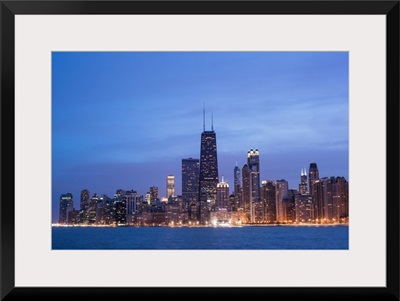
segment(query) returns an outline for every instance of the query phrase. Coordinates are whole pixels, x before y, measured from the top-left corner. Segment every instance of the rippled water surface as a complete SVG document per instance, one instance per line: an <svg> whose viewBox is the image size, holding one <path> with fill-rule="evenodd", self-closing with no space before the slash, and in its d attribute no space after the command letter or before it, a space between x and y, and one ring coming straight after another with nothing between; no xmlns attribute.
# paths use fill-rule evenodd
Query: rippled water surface
<svg viewBox="0 0 400 301"><path fill-rule="evenodd" d="M349 244L348 239L348 226L339 225L335 226L251 226L218 228L208 227L101 227L52 227L52 249L113 249L117 250L126 249L146 249L169 250L176 249L184 250L197 249L212 250L218 249L233 250L280 249L285 250L304 249L348 249Z"/></svg>

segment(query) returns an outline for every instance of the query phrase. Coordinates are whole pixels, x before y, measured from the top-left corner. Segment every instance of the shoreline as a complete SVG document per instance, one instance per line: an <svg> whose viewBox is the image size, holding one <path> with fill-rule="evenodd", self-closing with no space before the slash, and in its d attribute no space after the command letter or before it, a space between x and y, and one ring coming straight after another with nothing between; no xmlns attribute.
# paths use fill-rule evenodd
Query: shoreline
<svg viewBox="0 0 400 301"><path fill-rule="evenodd" d="M229 228L252 227L326 227L345 226L349 226L349 223L313 224L307 224L303 223L301 224L253 224L231 225L178 225L174 226L166 225L118 225L120 226L114 225L64 225L52 224L52 228L148 228L152 227L175 228Z"/></svg>

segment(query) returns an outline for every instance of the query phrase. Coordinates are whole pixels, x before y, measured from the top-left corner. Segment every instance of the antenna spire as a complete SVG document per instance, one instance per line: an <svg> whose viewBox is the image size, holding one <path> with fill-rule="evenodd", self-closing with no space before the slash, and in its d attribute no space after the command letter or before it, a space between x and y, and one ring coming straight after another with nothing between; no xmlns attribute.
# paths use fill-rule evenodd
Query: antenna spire
<svg viewBox="0 0 400 301"><path fill-rule="evenodd" d="M212 111L211 122L211 129L213 132L213 113Z"/></svg>

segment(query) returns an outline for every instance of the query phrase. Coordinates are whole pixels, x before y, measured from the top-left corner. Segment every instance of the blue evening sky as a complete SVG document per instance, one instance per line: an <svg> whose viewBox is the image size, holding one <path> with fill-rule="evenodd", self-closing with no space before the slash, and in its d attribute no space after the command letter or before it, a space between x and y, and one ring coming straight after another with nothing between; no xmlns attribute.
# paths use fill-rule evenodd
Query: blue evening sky
<svg viewBox="0 0 400 301"><path fill-rule="evenodd" d="M348 177L348 52L53 52L52 60L52 219L58 221L60 194L73 193L75 208L79 208L80 190L87 189L92 193L105 194L112 197L117 189L135 190L144 195L151 186L158 186L161 197L165 196L167 175L175 175L177 195L181 193L181 160L188 157L200 158L200 136L203 129L203 103L206 109L206 130L211 129L211 112L216 130L219 173L233 187L233 171L236 161L240 169L246 161L247 150L258 148L260 152L261 180L287 179L290 188L298 188L301 169L313 162L317 163L321 177L340 176Z"/></svg>

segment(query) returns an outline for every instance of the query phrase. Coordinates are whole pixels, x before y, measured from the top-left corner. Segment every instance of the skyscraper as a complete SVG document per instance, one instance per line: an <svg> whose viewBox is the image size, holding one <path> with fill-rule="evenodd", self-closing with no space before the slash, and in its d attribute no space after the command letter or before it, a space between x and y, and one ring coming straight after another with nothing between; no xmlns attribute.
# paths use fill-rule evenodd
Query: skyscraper
<svg viewBox="0 0 400 301"><path fill-rule="evenodd" d="M193 214L194 216L190 218L193 220L197 219L197 211L199 192L199 159L188 158L186 159L182 159L182 194L183 206L191 215L193 208Z"/></svg>
<svg viewBox="0 0 400 301"><path fill-rule="evenodd" d="M241 174L240 169L237 164L237 161L234 170L234 210L236 210L239 208L243 208L241 193L241 182L240 184L241 178Z"/></svg>
<svg viewBox="0 0 400 301"><path fill-rule="evenodd" d="M349 206L348 197L349 199L348 190L348 184L347 180L343 177L332 177L332 192L333 214L333 218L337 221L343 218L348 220L349 214Z"/></svg>
<svg viewBox="0 0 400 301"><path fill-rule="evenodd" d="M152 205L156 203L156 201L159 197L158 194L158 187L154 186L150 187L150 202Z"/></svg>
<svg viewBox="0 0 400 301"><path fill-rule="evenodd" d="M200 162L199 185L199 196L200 208L206 208L203 203L205 201L213 206L215 205L216 197L216 190L218 182L218 168L217 153L216 134L213 128L213 123L211 127L211 131L205 131L205 124L203 121L203 131L201 135L201 143ZM200 215L200 222L204 223L205 221Z"/></svg>
<svg viewBox="0 0 400 301"><path fill-rule="evenodd" d="M166 197L169 198L171 196L175 196L175 177L172 175L168 175L166 181Z"/></svg>
<svg viewBox="0 0 400 301"><path fill-rule="evenodd" d="M60 201L59 220L59 224L64 224L68 223L68 213L72 211L73 211L73 197L71 193L66 193L68 194L62 194L60 197Z"/></svg>
<svg viewBox="0 0 400 301"><path fill-rule="evenodd" d="M312 222L315 218L314 213L314 206L313 197L309 194L297 194L295 197L295 210L296 222L301 223L308 223Z"/></svg>
<svg viewBox="0 0 400 301"><path fill-rule="evenodd" d="M242 199L243 207L245 214L250 213L250 197L251 193L250 180L250 170L247 164L243 164L245 165L242 168Z"/></svg>
<svg viewBox="0 0 400 301"><path fill-rule="evenodd" d="M310 195L314 195L314 190L313 185L315 181L319 179L319 173L317 165L314 161L313 163L310 163L309 174L309 191Z"/></svg>
<svg viewBox="0 0 400 301"><path fill-rule="evenodd" d="M90 201L90 205L88 210L89 224L95 224L96 222L96 212L97 204L99 200L99 197L97 193L94 193Z"/></svg>
<svg viewBox="0 0 400 301"><path fill-rule="evenodd" d="M305 167L304 170L302 168L301 173L301 183L299 185L299 190L300 194L306 194L307 192L307 175Z"/></svg>
<svg viewBox="0 0 400 301"><path fill-rule="evenodd" d="M250 177L251 197L251 202L256 202L260 201L260 170L259 153L258 149L254 150L252 149L248 151L247 156L247 161L248 167L250 171Z"/></svg>
<svg viewBox="0 0 400 301"><path fill-rule="evenodd" d="M265 214L264 217L265 221L271 223L276 222L276 193L276 189L274 181L262 181L261 196L264 203L264 210Z"/></svg>
<svg viewBox="0 0 400 301"><path fill-rule="evenodd" d="M115 213L115 224L119 226L121 225L125 225L126 223L126 200L125 196L121 198L115 198L113 201L113 209Z"/></svg>
<svg viewBox="0 0 400 301"><path fill-rule="evenodd" d="M126 191L125 197L124 198L126 202L126 222L131 225L134 221L134 217L138 214L139 210L139 206L143 199L143 197L136 192L138 191L130 190L131 191Z"/></svg>
<svg viewBox="0 0 400 301"><path fill-rule="evenodd" d="M250 149L247 154L247 163L249 168L250 174L250 191L251 189L250 198L250 219L253 224L256 220L256 214L259 220L263 219L263 214L261 201L260 196L260 173L259 152L257 148L256 150ZM255 209L258 208L258 210ZM258 211L258 213L255 212Z"/></svg>
<svg viewBox="0 0 400 301"><path fill-rule="evenodd" d="M151 201L151 196L150 192L147 192L145 195L145 200L148 205L150 205Z"/></svg>
<svg viewBox="0 0 400 301"><path fill-rule="evenodd" d="M320 222L325 219L332 220L332 179L327 177L322 178L314 181L313 186L313 191L314 213L314 218Z"/></svg>
<svg viewBox="0 0 400 301"><path fill-rule="evenodd" d="M217 190L216 207L219 208L228 209L229 197L229 185L228 183L224 181L224 177L222 175L222 180L217 185ZM230 207L229 210L230 212Z"/></svg>
<svg viewBox="0 0 400 301"><path fill-rule="evenodd" d="M277 206L276 204L277 212L277 220L281 222L285 220L284 207L284 201L288 196L288 183L286 180L282 179L276 181L276 200Z"/></svg>
<svg viewBox="0 0 400 301"><path fill-rule="evenodd" d="M86 189L85 189L81 191L80 198L80 209L81 211L85 211L89 210L90 204L90 192Z"/></svg>
<svg viewBox="0 0 400 301"><path fill-rule="evenodd" d="M299 193L299 191L294 189L289 189L288 192L288 196L287 198L283 200L284 208L284 218L285 222L290 223L295 222L296 220L295 202L295 198Z"/></svg>
<svg viewBox="0 0 400 301"><path fill-rule="evenodd" d="M80 218L82 223L87 224L89 223L89 218L90 200L90 192L86 189L85 189L81 191L80 198Z"/></svg>

